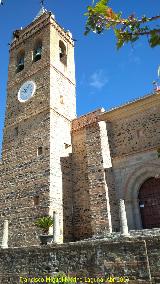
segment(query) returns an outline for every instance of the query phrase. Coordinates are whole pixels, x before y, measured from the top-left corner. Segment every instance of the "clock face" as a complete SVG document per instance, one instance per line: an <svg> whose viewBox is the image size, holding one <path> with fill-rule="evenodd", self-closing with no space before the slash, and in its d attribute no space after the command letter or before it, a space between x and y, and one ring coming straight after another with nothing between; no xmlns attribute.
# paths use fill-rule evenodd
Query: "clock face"
<svg viewBox="0 0 160 284"><path fill-rule="evenodd" d="M36 84L32 81L26 81L20 88L18 92L18 100L21 102L25 102L29 100L34 94L36 89Z"/></svg>

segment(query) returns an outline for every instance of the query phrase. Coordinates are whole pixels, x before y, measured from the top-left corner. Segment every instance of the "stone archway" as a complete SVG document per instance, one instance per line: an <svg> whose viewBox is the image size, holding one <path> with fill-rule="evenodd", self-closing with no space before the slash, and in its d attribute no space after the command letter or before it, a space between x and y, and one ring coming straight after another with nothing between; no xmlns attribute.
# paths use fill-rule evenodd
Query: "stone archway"
<svg viewBox="0 0 160 284"><path fill-rule="evenodd" d="M141 216L142 226L144 229L159 228L160 228L160 178L155 178L153 177L148 179L141 185L138 196L140 208L140 212Z"/></svg>
<svg viewBox="0 0 160 284"><path fill-rule="evenodd" d="M123 199L124 197L126 208L127 218L129 230L132 230L143 229L143 225L142 222L138 196L140 188L145 181L150 178L154 178L160 170L159 165L155 164L149 164L146 166L147 165L142 165L135 170L129 177L125 185Z"/></svg>

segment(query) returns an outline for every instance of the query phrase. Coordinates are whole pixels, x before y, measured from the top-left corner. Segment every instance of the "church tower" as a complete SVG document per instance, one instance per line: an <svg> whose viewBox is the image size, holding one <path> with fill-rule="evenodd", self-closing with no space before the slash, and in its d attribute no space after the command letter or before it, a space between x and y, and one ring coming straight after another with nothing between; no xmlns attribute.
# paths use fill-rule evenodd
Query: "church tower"
<svg viewBox="0 0 160 284"><path fill-rule="evenodd" d="M10 57L8 74L7 99L2 154L2 159L0 183L2 205L0 209L1 227L5 219L9 219L9 246L16 246L32 244L37 244L37 229L34 224L35 220L39 217L46 215L51 215L56 214L58 222L59 231L57 237L58 242L63 242L63 229L64 225L63 220L63 205L64 191L70 189L72 185L70 174L70 164L69 160L71 151L71 120L76 117L75 102L75 76L74 53L74 44L71 33L63 29L55 20L51 12L47 12L43 6L36 18L26 28L13 32L13 38L10 48ZM67 208L66 204L66 216L72 208ZM68 200L67 204L71 204Z"/></svg>

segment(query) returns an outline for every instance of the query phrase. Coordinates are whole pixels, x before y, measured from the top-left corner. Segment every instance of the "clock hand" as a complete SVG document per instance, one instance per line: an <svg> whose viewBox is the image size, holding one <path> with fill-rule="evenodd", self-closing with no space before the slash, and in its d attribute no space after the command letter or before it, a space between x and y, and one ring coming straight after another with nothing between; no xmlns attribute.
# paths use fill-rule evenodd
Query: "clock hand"
<svg viewBox="0 0 160 284"><path fill-rule="evenodd" d="M28 85L27 87L27 91L31 91L31 85Z"/></svg>

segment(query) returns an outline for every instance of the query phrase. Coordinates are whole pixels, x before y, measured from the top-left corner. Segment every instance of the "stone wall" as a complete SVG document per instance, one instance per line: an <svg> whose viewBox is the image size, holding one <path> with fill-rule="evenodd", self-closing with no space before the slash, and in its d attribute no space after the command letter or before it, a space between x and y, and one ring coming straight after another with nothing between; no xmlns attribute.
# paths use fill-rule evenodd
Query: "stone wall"
<svg viewBox="0 0 160 284"><path fill-rule="evenodd" d="M32 243L37 243L36 234L37 231L34 225L34 220L42 215L48 214L49 187L48 180L50 162L49 159L49 139L50 123L49 106L50 92L49 85L50 87L49 45L50 43L49 14L45 14L40 20L34 22L29 26L20 31L19 38L13 40L10 49L10 57L8 73L7 100L4 131L2 152L3 168L0 175L0 198L1 202L0 213L1 218L0 222L2 228L4 219L9 219L9 246L15 246ZM33 80L36 84L36 94L28 101L22 104L17 97L19 88L26 80ZM36 40L42 38L42 59L33 63L33 51ZM16 73L17 57L22 50L25 52L24 69L20 72ZM38 156L38 147L42 147L42 153ZM35 198L38 201L35 203Z"/></svg>
<svg viewBox="0 0 160 284"><path fill-rule="evenodd" d="M69 155L61 158L62 179L62 191L63 195L62 196L63 216L63 236L64 242L73 241L74 239L73 217L73 189L72 170L72 156L71 154Z"/></svg>
<svg viewBox="0 0 160 284"><path fill-rule="evenodd" d="M159 261L160 255L160 237L150 237L145 239L140 239L128 240L122 239L118 241L105 240L92 240L60 245L55 245L43 247L15 248L0 250L0 282L4 284L11 284L26 283L26 278L32 277L48 279L46 282L42 281L38 283L55 283L50 281L54 277L57 270L65 272L66 274L76 278L76 283L85 283L90 281L89 278L101 278L102 284L108 277L125 277L129 279L129 283L134 284L142 283L146 284L156 283L160 283L160 265ZM117 280L111 282L118 283L118 278ZM111 283L109 281L105 281L105 283Z"/></svg>
<svg viewBox="0 0 160 284"><path fill-rule="evenodd" d="M150 150L129 155L113 160L113 170L115 179L115 183L117 195L121 196L121 198L125 199L127 214L129 229L141 229L142 227L140 213L139 209L138 196L139 190L141 186L148 178L154 177L159 173L160 163L160 159L158 159L156 149L154 150Z"/></svg>
<svg viewBox="0 0 160 284"><path fill-rule="evenodd" d="M75 77L74 54L73 42L69 33L64 31L55 21L50 13L45 12L42 16L23 29L19 31L19 37L12 41L10 49L10 55L7 91L8 90L2 153L2 166L0 166L0 228L2 228L4 219L9 220L9 246L33 245L38 244L37 235L38 231L34 225L34 220L49 213L52 217L54 210L57 214L59 224L60 222L59 234L59 238L62 243L63 239L63 226L67 226L68 230L65 234L65 238L71 240L71 230L68 226L72 227L72 214L70 215L72 204L68 205L71 198L65 194L68 191L72 192L72 185L71 178L68 178L67 170L68 166L71 168L71 164L67 159L71 150L71 121L75 116ZM28 80L33 80L36 84L36 91L33 97L25 102L20 102L17 97L18 91L22 84ZM66 67L60 60L59 40L63 40L66 44L67 56L67 63ZM35 62L33 60L33 53L37 40L42 40L42 50L41 59ZM22 50L24 51L24 69L20 72L16 73L17 57ZM63 225L63 214L66 223ZM63 212L63 203L65 203L65 208ZM2 234L2 229L0 232L0 239ZM41 153L39 154L39 148L41 148ZM67 215L71 216L67 219Z"/></svg>
<svg viewBox="0 0 160 284"><path fill-rule="evenodd" d="M88 237L101 231L97 228L103 227L102 231L107 230L120 231L118 201L120 198L125 199L129 229L138 229L142 228L141 219L138 201L138 192L141 185L147 178L152 177L159 173L160 160L157 155L157 148L159 148L160 108L159 92L152 95L144 97L134 102L125 105L119 108L111 110L107 112L99 111L93 112L76 119L72 121L73 169L74 225L76 229L76 233L80 237ZM103 217L109 223L102 226ZM98 207L100 203L102 212ZM106 216L104 217L104 211L106 211Z"/></svg>
<svg viewBox="0 0 160 284"><path fill-rule="evenodd" d="M71 124L69 120L52 110L51 109L50 126L50 181L49 179L50 185L50 211L51 217L54 211L58 214L60 228L59 229L59 241L63 243L63 235L65 239L72 240L72 235L71 231L72 223L72 177L71 172L72 170L71 159L69 155L72 151L71 142L71 136L70 134ZM64 226L66 230L67 229L65 233L63 233Z"/></svg>
<svg viewBox="0 0 160 284"><path fill-rule="evenodd" d="M59 234L59 242L63 242L63 239L72 241L72 177L71 172L72 168L70 155L72 151L71 140L71 120L76 117L75 94L75 74L74 51L74 43L68 32L65 32L51 17L50 34L50 182L50 214L52 215L55 210L58 218ZM60 42L63 42L66 49L67 60L65 65L60 59Z"/></svg>
<svg viewBox="0 0 160 284"><path fill-rule="evenodd" d="M110 153L112 161L112 186L116 194L117 199L121 198L125 199L129 229L141 229L142 227L141 219L138 200L138 194L140 187L144 181L151 177L155 177L159 173L160 159L158 159L157 150L159 147L160 112L160 92L142 98L136 101L115 109L108 111L101 115L99 119L105 120L106 124L110 149ZM113 216L116 214L117 210L113 203L111 206L111 215ZM119 227L117 222L115 227Z"/></svg>
<svg viewBox="0 0 160 284"><path fill-rule="evenodd" d="M28 244L33 240L35 240L36 232L34 224L34 220L39 217L48 213L48 194L49 188L48 184L49 166L49 143L48 139L49 131L49 120L47 120L47 113L42 113L37 115L33 123L32 119L21 122L20 126L19 135L11 149L5 149L4 156L5 154L4 166L0 175L0 191L1 205L0 209L1 221L1 225L3 225L3 220L8 219L10 228L9 245L17 246L24 243ZM37 149L40 145L43 150L42 155L37 156ZM36 197L40 199L37 205L33 202ZM22 127L26 129L27 135L21 132ZM31 126L28 128L29 122ZM41 128L41 132L39 132L39 128Z"/></svg>
<svg viewBox="0 0 160 284"><path fill-rule="evenodd" d="M75 85L75 72L74 51L74 43L72 39L72 35L69 33L64 31L64 29L60 28L58 24L51 18L50 39L51 44L50 45L50 106L69 119L74 119L76 116L76 108ZM63 64L60 59L60 50L59 43L62 41L66 49L66 64Z"/></svg>
<svg viewBox="0 0 160 284"><path fill-rule="evenodd" d="M112 175L112 171L105 172L105 169L109 169L112 167L107 136L106 124L103 121L99 122L99 115L103 112L100 110L81 117L73 121L72 126L72 143L73 151L72 155L73 179L73 199L74 203L73 216L74 231L75 239L80 239L93 236L91 235L102 234L105 230L112 231L112 223L116 222L114 217L111 219L110 208L110 202L109 195L112 200L111 205L116 204L115 193L111 183ZM106 184L106 175L109 178ZM115 205L115 210L118 208Z"/></svg>
<svg viewBox="0 0 160 284"><path fill-rule="evenodd" d="M159 142L157 138L159 134L160 124L160 91L154 94L143 98L127 105L125 105L114 110L114 109L105 113L101 117L110 123L110 127L109 132L108 131L111 153L112 158L124 156L128 154L130 155L134 153L152 149L159 146Z"/></svg>

